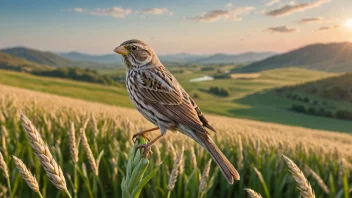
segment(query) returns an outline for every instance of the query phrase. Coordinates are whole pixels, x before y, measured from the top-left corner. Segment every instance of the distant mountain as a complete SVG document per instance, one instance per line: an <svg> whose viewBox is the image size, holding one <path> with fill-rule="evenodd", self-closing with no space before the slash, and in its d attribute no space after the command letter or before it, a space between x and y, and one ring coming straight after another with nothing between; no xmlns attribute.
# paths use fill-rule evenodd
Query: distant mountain
<svg viewBox="0 0 352 198"><path fill-rule="evenodd" d="M261 61L255 62L239 69L234 72L257 72L276 68L291 67L297 67L316 70L332 72L352 72L352 43L348 42L342 43L316 44L306 46L283 54L273 56Z"/></svg>
<svg viewBox="0 0 352 198"><path fill-rule="evenodd" d="M246 63L261 60L267 58L276 54L275 52L246 52L248 53L236 54L226 54L220 53L216 54L200 59L195 62L199 63L207 64L226 63Z"/></svg>
<svg viewBox="0 0 352 198"><path fill-rule="evenodd" d="M193 63L198 61L199 60L207 57L207 55L190 54L188 53L179 53L175 54L171 54L161 55L158 56L161 61L164 62L182 63Z"/></svg>
<svg viewBox="0 0 352 198"><path fill-rule="evenodd" d="M79 52L69 52L67 53L59 53L57 54L61 56L72 61L96 62L101 63L114 63L123 64L121 56L114 54L93 55L81 53ZM178 53L180 54L160 55L158 56L161 61L164 62L168 62L187 63L192 62L200 59L206 57L205 55L196 55L185 53Z"/></svg>
<svg viewBox="0 0 352 198"><path fill-rule="evenodd" d="M116 54L110 54L98 55L94 55L86 54L78 52L70 52L66 53L59 53L57 54L63 57L72 61L90 62L105 63L122 63L121 56L119 56Z"/></svg>
<svg viewBox="0 0 352 198"><path fill-rule="evenodd" d="M14 56L22 58L35 63L53 66L56 67L65 67L74 66L73 62L69 60L55 54L51 52L45 52L37 50L21 47L17 47L13 48L10 48L1 50L1 51Z"/></svg>
<svg viewBox="0 0 352 198"><path fill-rule="evenodd" d="M46 52L33 49L31 49L23 47L16 47L14 48L2 49L1 51L10 55L18 57L32 62L35 63L52 66L55 67L74 67L94 69L109 69L118 67L122 67L122 63L120 64L114 64L102 63L94 61L86 60L87 61L81 60L83 61L77 60L79 61L71 60L51 52Z"/></svg>
<svg viewBox="0 0 352 198"><path fill-rule="evenodd" d="M274 52L247 52L249 53L237 54L212 54L214 55L196 54L183 53L160 55L158 56L161 62L168 63L166 62L175 63L192 63L207 64L230 63L246 63L261 60L266 58L275 54ZM112 63L122 64L122 60L121 57L114 54L96 55L92 55L76 52L70 52L66 53L57 53L61 56L72 61L96 62L101 63L107 63L111 64Z"/></svg>
<svg viewBox="0 0 352 198"><path fill-rule="evenodd" d="M39 64L31 62L21 58L14 56L11 55L0 51L0 69L5 69L19 71L25 71L40 70L49 69L52 67L48 66Z"/></svg>

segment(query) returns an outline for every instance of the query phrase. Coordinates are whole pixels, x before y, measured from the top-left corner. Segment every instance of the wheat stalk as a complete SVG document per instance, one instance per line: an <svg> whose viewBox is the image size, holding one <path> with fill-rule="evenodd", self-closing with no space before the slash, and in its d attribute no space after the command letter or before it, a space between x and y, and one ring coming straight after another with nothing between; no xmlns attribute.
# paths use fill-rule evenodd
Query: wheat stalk
<svg viewBox="0 0 352 198"><path fill-rule="evenodd" d="M250 198L262 198L262 196L258 193L251 189L247 188L243 189L246 190Z"/></svg>
<svg viewBox="0 0 352 198"><path fill-rule="evenodd" d="M303 173L293 161L284 155L283 156L283 157L286 162L293 177L297 183L297 187L300 191L301 196L305 198L315 198L315 194L306 178Z"/></svg>
<svg viewBox="0 0 352 198"><path fill-rule="evenodd" d="M242 168L243 166L242 161L243 163L243 154L242 141L240 136L238 137L237 156L238 154L237 160L237 164L238 168Z"/></svg>
<svg viewBox="0 0 352 198"><path fill-rule="evenodd" d="M9 174L7 166L3 157L2 153L0 151L0 169L2 169L6 178L9 178Z"/></svg>
<svg viewBox="0 0 352 198"><path fill-rule="evenodd" d="M14 160L16 166L20 173L22 177L30 188L35 192L39 193L40 195L39 187L38 183L36 179L31 173L30 171L23 162L23 161L15 156L12 156Z"/></svg>
<svg viewBox="0 0 352 198"><path fill-rule="evenodd" d="M174 160L173 168L171 172L167 189L168 189L170 195L170 192L174 189L176 181L177 181L177 179L179 172L179 168L181 161L181 160L183 157L184 150L184 146L182 146L181 150L178 154L175 161Z"/></svg>
<svg viewBox="0 0 352 198"><path fill-rule="evenodd" d="M330 193L329 189L325 183L324 182L322 178L314 171L309 167L308 166L307 164L306 167L311 174L312 174L313 178L317 181L319 185L323 190L326 194L329 194Z"/></svg>
<svg viewBox="0 0 352 198"><path fill-rule="evenodd" d="M2 136L8 137L6 136L8 136L8 132L5 126L3 125L1 125L1 130L2 134L1 132Z"/></svg>
<svg viewBox="0 0 352 198"><path fill-rule="evenodd" d="M74 165L74 186L74 197L77 198L78 181L77 178L78 177L77 172L78 153L78 150L76 144L76 140L75 131L74 122L71 122L71 126L69 132L68 130L69 137L70 149L72 161Z"/></svg>
<svg viewBox="0 0 352 198"><path fill-rule="evenodd" d="M91 113L92 122L93 122L94 135L97 136L99 134L99 130L97 124L97 122L93 113Z"/></svg>
<svg viewBox="0 0 352 198"><path fill-rule="evenodd" d="M3 113L0 111L0 122L4 123L6 120L6 119Z"/></svg>
<svg viewBox="0 0 352 198"><path fill-rule="evenodd" d="M41 164L45 170L50 180L54 185L54 186L60 190L65 191L70 198L71 196L68 191L66 186L66 182L61 168L57 163L50 152L48 147L44 142L41 137L41 136L37 130L32 123L25 115L21 114L21 118L22 124L28 136L28 137L31 147L36 151L34 152Z"/></svg>
<svg viewBox="0 0 352 198"><path fill-rule="evenodd" d="M87 154L88 160L90 164L92 170L95 176L97 176L99 175L98 168L96 162L96 161L93 154L88 142L87 139L84 128L81 128L80 133L81 138L81 142L82 142L85 153Z"/></svg>
<svg viewBox="0 0 352 198"><path fill-rule="evenodd" d="M7 182L8 190L9 188L9 193L10 197L12 197L11 186L10 182L10 178L8 168L3 157L2 153L0 151L0 169L2 169L6 178Z"/></svg>
<svg viewBox="0 0 352 198"><path fill-rule="evenodd" d="M268 198L270 195L270 193L265 181L260 171L255 167L254 168L254 169L262 185L265 192L265 194Z"/></svg>
<svg viewBox="0 0 352 198"><path fill-rule="evenodd" d="M194 169L198 168L197 167L197 160L194 149L195 148L191 147L191 162Z"/></svg>
<svg viewBox="0 0 352 198"><path fill-rule="evenodd" d="M77 164L78 160L78 150L76 145L76 141L75 132L74 122L71 122L71 126L69 132L68 130L69 138L70 147L71 157L74 164Z"/></svg>
<svg viewBox="0 0 352 198"><path fill-rule="evenodd" d="M203 172L202 175L199 187L199 193L201 193L205 192L207 185L207 179L209 176L210 167L212 159L211 161L210 159L205 167Z"/></svg>

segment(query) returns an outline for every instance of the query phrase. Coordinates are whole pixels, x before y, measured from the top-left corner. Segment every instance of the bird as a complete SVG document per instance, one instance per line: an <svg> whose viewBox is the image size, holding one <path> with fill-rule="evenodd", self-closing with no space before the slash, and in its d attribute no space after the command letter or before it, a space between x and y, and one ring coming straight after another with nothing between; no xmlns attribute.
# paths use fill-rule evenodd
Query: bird
<svg viewBox="0 0 352 198"><path fill-rule="evenodd" d="M161 134L153 140L137 147L143 148L145 152L150 149L152 144L165 135L168 130L173 131L177 131L193 139L207 151L219 167L229 184L233 184L235 180L240 180L240 175L234 167L213 141L209 133L206 128L214 132L217 132L209 123L198 106L190 96L183 88L173 75L168 71L160 61L153 49L145 43L136 39L132 39L124 42L114 49L114 52L121 55L126 68L126 86L130 99L139 112L149 121L156 126L153 128L141 131L135 134L133 138L140 136L153 131L160 130Z"/></svg>

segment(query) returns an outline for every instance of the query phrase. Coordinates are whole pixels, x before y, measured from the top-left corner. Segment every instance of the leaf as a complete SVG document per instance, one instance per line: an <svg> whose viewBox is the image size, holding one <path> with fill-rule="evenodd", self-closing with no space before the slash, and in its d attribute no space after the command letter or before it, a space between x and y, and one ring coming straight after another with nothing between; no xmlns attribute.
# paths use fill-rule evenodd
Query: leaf
<svg viewBox="0 0 352 198"><path fill-rule="evenodd" d="M86 187L86 189L87 189L90 196L91 197L93 197L93 194L91 189L90 188L90 184L89 180L80 169L81 168L77 167L77 170L79 174L82 178Z"/></svg>
<svg viewBox="0 0 352 198"><path fill-rule="evenodd" d="M126 183L127 181L125 177L124 177L121 183L122 197L125 198L130 198L130 196L128 192L128 188Z"/></svg>
<svg viewBox="0 0 352 198"><path fill-rule="evenodd" d="M142 189L149 181L152 177L154 177L158 170L161 164L161 163L152 171L144 178L142 180L138 185L132 192L131 197L134 198L138 198L140 194Z"/></svg>
<svg viewBox="0 0 352 198"><path fill-rule="evenodd" d="M98 156L97 160L96 161L98 171L99 169L99 165L102 157L104 153L104 150L102 150Z"/></svg>
<svg viewBox="0 0 352 198"><path fill-rule="evenodd" d="M131 192L134 188L142 179L147 168L149 163L148 159L142 158L144 159L141 159L137 166L135 168L128 183L128 191Z"/></svg>

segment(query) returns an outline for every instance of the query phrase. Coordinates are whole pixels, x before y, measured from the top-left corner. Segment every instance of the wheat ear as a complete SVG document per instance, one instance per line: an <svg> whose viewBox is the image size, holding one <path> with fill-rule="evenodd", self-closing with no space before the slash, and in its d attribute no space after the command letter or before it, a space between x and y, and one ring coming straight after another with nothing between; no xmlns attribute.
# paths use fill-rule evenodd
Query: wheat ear
<svg viewBox="0 0 352 198"><path fill-rule="evenodd" d="M251 189L247 188L243 189L246 190L250 198L262 198L262 196L258 193Z"/></svg>
<svg viewBox="0 0 352 198"><path fill-rule="evenodd" d="M169 193L174 189L177 179L179 171L179 167L181 162L181 160L183 157L184 150L184 146L182 146L181 150L178 154L174 162L172 171L171 172L167 189L168 189Z"/></svg>
<svg viewBox="0 0 352 198"><path fill-rule="evenodd" d="M8 168L3 157L2 153L0 151L0 169L2 169L6 178L7 182L7 186L9 190L9 194L11 198L12 197L12 193L11 189L10 178Z"/></svg>
<svg viewBox="0 0 352 198"><path fill-rule="evenodd" d="M207 184L207 179L209 176L210 167L212 159L211 161L210 159L205 167L203 172L202 175L199 187L199 192L202 193L206 190Z"/></svg>
<svg viewBox="0 0 352 198"><path fill-rule="evenodd" d="M88 142L85 132L84 128L81 128L80 132L81 140L81 141L83 145L84 150L87 155L88 159L89 162L92 170L95 175L97 176L99 175L98 168L96 162L96 161L93 154Z"/></svg>
<svg viewBox="0 0 352 198"><path fill-rule="evenodd" d="M22 177L30 188L34 191L40 193L39 191L39 187L38 183L36 179L32 174L30 171L23 162L23 161L15 156L12 156L14 160L16 166L20 173Z"/></svg>
<svg viewBox="0 0 352 198"><path fill-rule="evenodd" d="M325 183L324 182L322 178L314 171L309 167L308 166L306 167L312 175L314 179L318 182L319 185L327 195L328 194L330 193L329 189Z"/></svg>
<svg viewBox="0 0 352 198"><path fill-rule="evenodd" d="M75 131L74 122L71 122L71 126L69 132L68 130L69 138L70 147L71 157L74 164L77 164L78 160L78 152L77 148L76 143Z"/></svg>
<svg viewBox="0 0 352 198"><path fill-rule="evenodd" d="M283 156L283 157L286 162L293 177L297 183L297 187L300 191L301 196L305 198L315 198L315 194L306 178L303 173L293 161L284 155Z"/></svg>
<svg viewBox="0 0 352 198"><path fill-rule="evenodd" d="M71 196L68 191L66 186L66 182L61 168L57 163L50 152L48 147L44 142L41 137L41 136L37 130L32 123L25 115L21 114L21 118L22 124L28 136L29 141L31 146L34 150L36 152L34 152L41 164L45 170L51 182L60 190L65 191L71 198Z"/></svg>
<svg viewBox="0 0 352 198"><path fill-rule="evenodd" d="M0 169L2 169L6 178L9 178L9 175L8 168L3 157L2 153L0 151Z"/></svg>

